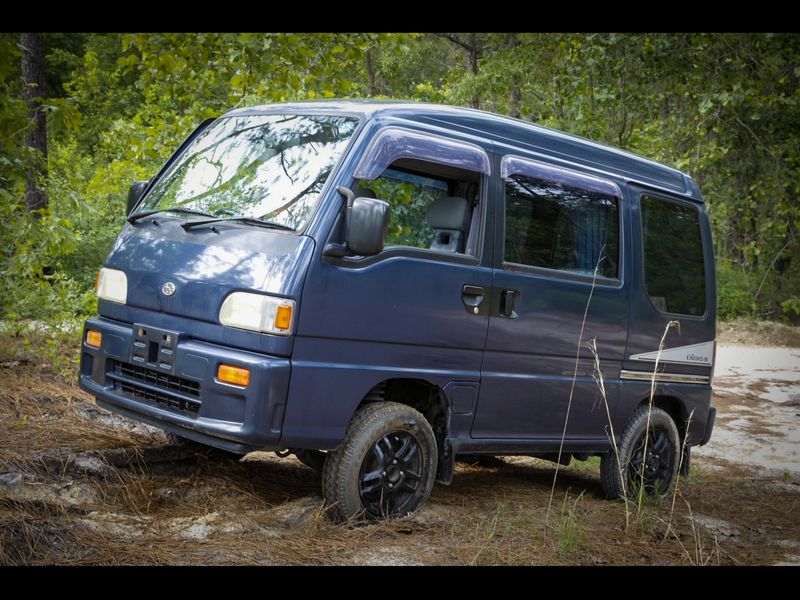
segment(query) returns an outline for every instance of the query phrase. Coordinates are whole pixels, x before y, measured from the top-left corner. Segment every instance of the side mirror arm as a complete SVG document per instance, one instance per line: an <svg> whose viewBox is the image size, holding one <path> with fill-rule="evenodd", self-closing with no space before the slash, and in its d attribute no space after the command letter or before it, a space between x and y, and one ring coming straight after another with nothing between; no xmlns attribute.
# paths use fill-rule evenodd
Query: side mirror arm
<svg viewBox="0 0 800 600"><path fill-rule="evenodd" d="M342 258L348 254L348 229L347 225L350 219L350 215L355 197L354 193L348 188L344 186L337 186L336 191L344 197L346 201L343 212L337 216L336 225L342 224L344 241L343 243L331 242L327 243L323 251L323 255L338 258Z"/></svg>
<svg viewBox="0 0 800 600"><path fill-rule="evenodd" d="M348 236L348 223L350 222L353 203L355 199L355 196L351 189L344 186L337 186L336 190L346 199L344 218L344 243L346 247L349 241Z"/></svg>

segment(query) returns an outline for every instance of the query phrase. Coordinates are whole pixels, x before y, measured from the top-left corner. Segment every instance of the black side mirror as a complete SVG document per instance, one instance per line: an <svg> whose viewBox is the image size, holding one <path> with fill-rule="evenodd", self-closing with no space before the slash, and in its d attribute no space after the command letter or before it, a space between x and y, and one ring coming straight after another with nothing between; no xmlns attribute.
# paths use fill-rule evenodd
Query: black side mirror
<svg viewBox="0 0 800 600"><path fill-rule="evenodd" d="M127 214L130 215L134 208L138 203L142 196L150 181L134 181L131 185L129 189L127 201Z"/></svg>
<svg viewBox="0 0 800 600"><path fill-rule="evenodd" d="M375 255L382 251L385 245L390 212L388 202L372 198L360 197L354 199L347 218L347 245L350 251L357 255L366 256Z"/></svg>

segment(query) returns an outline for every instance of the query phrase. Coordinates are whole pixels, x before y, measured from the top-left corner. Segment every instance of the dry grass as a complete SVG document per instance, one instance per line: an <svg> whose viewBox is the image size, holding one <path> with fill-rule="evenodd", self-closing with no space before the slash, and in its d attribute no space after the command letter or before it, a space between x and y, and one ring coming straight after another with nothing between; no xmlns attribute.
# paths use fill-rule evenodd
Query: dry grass
<svg viewBox="0 0 800 600"><path fill-rule="evenodd" d="M553 467L534 459L517 458L500 469L459 466L453 486L435 488L430 505L415 517L364 526L337 526L326 520L314 477L298 463L272 458L235 464L197 459L188 475L178 468L157 473L121 469L120 481L94 482L95 496L74 504L41 490L41 500L16 500L8 496L0 502L0 563L5 564L603 564L694 564L705 561L714 537L689 517L689 505L678 503L674 515L659 507L646 506L641 527L626 532L622 506L602 500L596 475L563 468L557 488L562 499L561 530L545 538L543 526ZM731 489L725 484L728 476L704 472L704 482L685 484L693 510L738 524L743 536L720 541L719 563L728 564L768 563L783 556L763 535L756 536L761 497L748 484ZM789 512L774 522L786 539L796 539L800 533ZM798 496L779 492L773 499L787 507ZM60 485L58 478L37 478L41 488ZM737 505L735 516L716 509L723 504ZM760 545L758 556L745 555Z"/></svg>
<svg viewBox="0 0 800 600"><path fill-rule="evenodd" d="M28 369L0 369L0 381L3 387L0 393L0 428L4 441L0 449L0 470L9 470L12 466L36 460L37 455L49 450L74 451L101 450L120 447L134 447L164 438L157 435L143 433L144 428L131 426L131 430L119 427L106 411L95 406L93 400L78 388L46 372L32 368Z"/></svg>
<svg viewBox="0 0 800 600"><path fill-rule="evenodd" d="M796 515L800 494L793 492L791 483L772 481L730 466L720 473L699 463L690 478L683 480L673 513L668 506L644 506L641 526L626 530L624 503L603 501L596 461L562 467L554 488L558 500L550 536L544 526L555 465L525 457L507 457L489 466L458 464L452 486L435 486L429 505L414 517L363 526L333 524L325 518L318 477L295 460L257 452L238 462L217 453L179 451L164 446L161 435L120 426L71 384L30 362L17 369L0 369L0 478L0 537L0 565L255 564L270 565L401 564L543 564L769 564L783 559L786 552L775 541L800 539L800 525ZM703 518L731 524L738 533L731 536L708 529Z"/></svg>

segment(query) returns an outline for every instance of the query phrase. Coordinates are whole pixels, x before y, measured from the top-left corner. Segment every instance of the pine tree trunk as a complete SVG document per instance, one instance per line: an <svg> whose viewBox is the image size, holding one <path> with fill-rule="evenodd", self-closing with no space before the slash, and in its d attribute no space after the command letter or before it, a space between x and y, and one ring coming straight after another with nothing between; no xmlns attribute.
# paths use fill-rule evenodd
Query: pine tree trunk
<svg viewBox="0 0 800 600"><path fill-rule="evenodd" d="M35 157L31 159L27 172L25 202L29 211L46 208L49 202L41 184L47 173L47 147L46 116L42 106L45 92L44 87L44 52L42 35L38 33L21 33L22 57L22 75L24 87L24 98L28 112L29 125L24 138L24 144L35 151Z"/></svg>
<svg viewBox="0 0 800 600"><path fill-rule="evenodd" d="M480 49L477 40L476 36L474 33L469 36L470 41L469 48L467 52L468 64L468 70L476 77L478 73L478 67L479 53ZM473 92L471 98L471 108L480 109L480 99L477 92Z"/></svg>
<svg viewBox="0 0 800 600"><path fill-rule="evenodd" d="M366 64L368 79L368 94L371 98L377 95L377 90L375 70L374 65L374 54L375 48L371 47L366 52Z"/></svg>
<svg viewBox="0 0 800 600"><path fill-rule="evenodd" d="M521 99L521 78L515 66L511 75L511 89L509 107L509 115L515 118L521 118L520 108L519 107ZM519 45L516 33L508 33L506 39L507 45L513 54Z"/></svg>

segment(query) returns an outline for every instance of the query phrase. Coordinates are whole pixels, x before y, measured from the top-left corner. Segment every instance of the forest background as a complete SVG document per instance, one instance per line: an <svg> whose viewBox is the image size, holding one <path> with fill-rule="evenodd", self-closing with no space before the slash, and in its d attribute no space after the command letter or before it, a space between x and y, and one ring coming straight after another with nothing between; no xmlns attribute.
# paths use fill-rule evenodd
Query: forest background
<svg viewBox="0 0 800 600"><path fill-rule="evenodd" d="M0 320L4 332L35 320L69 332L95 311L94 278L124 221L127 191L132 181L151 178L184 138L205 119L237 107L274 102L327 98L392 98L467 106L521 118L639 154L685 171L699 183L712 221L717 263L719 316L722 321L739 317L800 323L800 245L798 241L800 178L800 36L792 34L381 33L154 34L2 33L0 37Z"/></svg>

